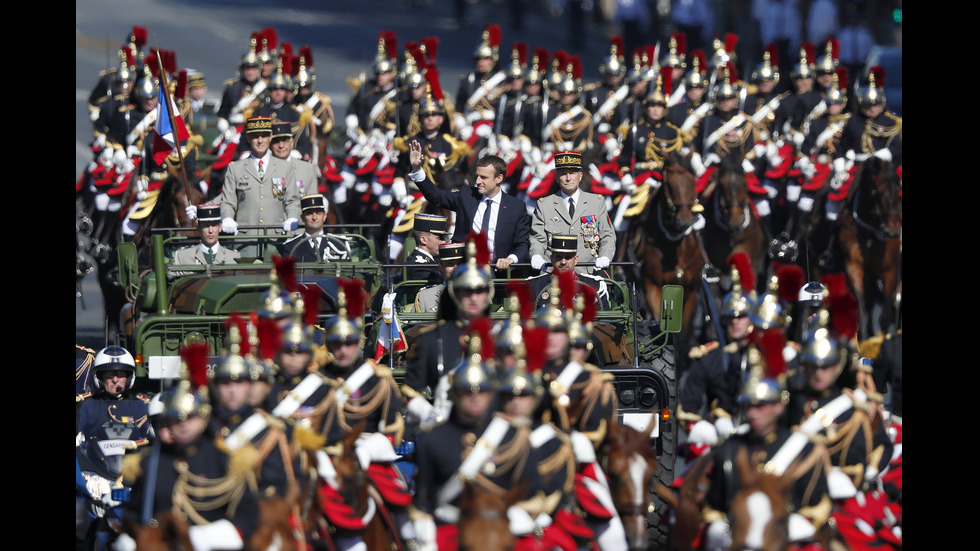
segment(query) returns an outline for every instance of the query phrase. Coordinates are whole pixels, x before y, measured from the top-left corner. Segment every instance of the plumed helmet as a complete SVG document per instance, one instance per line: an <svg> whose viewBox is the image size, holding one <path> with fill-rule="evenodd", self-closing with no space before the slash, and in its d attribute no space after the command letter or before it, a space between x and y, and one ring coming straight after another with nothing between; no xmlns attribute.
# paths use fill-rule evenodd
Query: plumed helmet
<svg viewBox="0 0 980 551"><path fill-rule="evenodd" d="M404 73L402 80L406 86L413 89L423 86L427 83L425 72L428 67L424 51L417 45L413 47L406 46L406 50L404 64Z"/></svg>
<svg viewBox="0 0 980 551"><path fill-rule="evenodd" d="M731 255L728 259L731 277L731 290L722 300L721 317L735 317L749 314L754 307L755 299L755 275L752 269L750 259L747 253L742 252Z"/></svg>
<svg viewBox="0 0 980 551"><path fill-rule="evenodd" d="M418 111L419 118L426 114L434 113L445 115L447 112L444 100L444 95L437 68L433 66L425 70L426 92L425 97L419 102Z"/></svg>
<svg viewBox="0 0 980 551"><path fill-rule="evenodd" d="M526 71L527 64L528 44L521 42L517 42L512 45L511 56L511 62L506 70L506 74L509 79L522 79Z"/></svg>
<svg viewBox="0 0 980 551"><path fill-rule="evenodd" d="M313 64L314 62L311 47L307 45L302 47L300 51L299 59L295 77L293 80L298 87L303 87L308 86L312 87L315 85L316 77Z"/></svg>
<svg viewBox="0 0 980 551"><path fill-rule="evenodd" d="M491 284L492 276L490 269L490 254L485 232L476 233L471 231L466 240L466 263L459 266L455 269L448 284L448 292L458 307L460 303L457 293L462 290L471 290L488 289L492 300L494 290Z"/></svg>
<svg viewBox="0 0 980 551"><path fill-rule="evenodd" d="M826 275L822 280L827 289L827 293L815 322L804 336L800 358L802 363L820 366L830 366L839 362L841 370L855 341L860 314L857 300L847 286L846 279L840 274Z"/></svg>
<svg viewBox="0 0 980 551"><path fill-rule="evenodd" d="M555 53L551 61L550 70L546 78L546 81L550 88L557 88L565 78L565 71L571 56L563 50L558 50Z"/></svg>
<svg viewBox="0 0 980 551"><path fill-rule="evenodd" d="M824 101L829 105L834 104L838 104L846 106L847 101L848 69L844 65L836 68L831 86L826 92L824 96Z"/></svg>
<svg viewBox="0 0 980 551"><path fill-rule="evenodd" d="M673 32L669 41L667 52L663 59L660 62L662 66L680 69L687 69L686 50L686 34L682 32Z"/></svg>
<svg viewBox="0 0 980 551"><path fill-rule="evenodd" d="M474 59L491 58L496 62L499 58L499 47L501 39L501 30L498 24L486 24L481 36L481 41L477 47L473 54Z"/></svg>
<svg viewBox="0 0 980 551"><path fill-rule="evenodd" d="M113 76L113 80L117 83L122 82L130 82L134 80L136 76L135 69L135 59L127 49L122 48L118 51L119 59L119 65Z"/></svg>
<svg viewBox="0 0 980 551"><path fill-rule="evenodd" d="M706 65L705 54L701 49L696 49L692 52L690 62L691 66L689 72L684 78L684 85L688 88L705 88L709 85L709 80L706 73Z"/></svg>
<svg viewBox="0 0 980 551"><path fill-rule="evenodd" d="M564 77L556 87L562 94L579 94L582 89L582 74L581 61L579 56L571 56L567 64L566 64Z"/></svg>
<svg viewBox="0 0 980 551"><path fill-rule="evenodd" d="M337 297L338 311L336 315L331 317L324 328L324 342L329 343L360 343L364 338L363 326L364 322L365 305L367 298L364 281L359 278L349 278L343 277L338 279L338 286Z"/></svg>
<svg viewBox="0 0 980 551"><path fill-rule="evenodd" d="M572 302L572 314L568 329L570 343L574 346L583 346L590 352L593 348L592 333L593 324L597 313L598 302L597 291L592 287L583 283L578 283L576 292Z"/></svg>
<svg viewBox="0 0 980 551"><path fill-rule="evenodd" d="M615 35L610 38L610 45L608 54L603 58L599 68L600 72L604 75L614 75L622 77L626 72L624 39L619 35Z"/></svg>
<svg viewBox="0 0 980 551"><path fill-rule="evenodd" d="M786 389L786 362L783 352L786 345L784 332L769 330L754 331L750 337L750 344L747 350L747 356L750 372L749 377L738 393L737 400L741 405L758 405L777 402L788 403L789 395Z"/></svg>
<svg viewBox="0 0 980 551"><path fill-rule="evenodd" d="M259 67L262 63L258 55L259 40L258 33L253 33L250 39L250 46L241 58L239 63L241 68L250 67Z"/></svg>
<svg viewBox="0 0 980 551"><path fill-rule="evenodd" d="M295 257L285 257L273 256L274 267L270 272L270 286L268 291L262 296L258 313L261 318L276 319L281 319L291 316L293 308L293 298L292 293L298 289L295 276Z"/></svg>
<svg viewBox="0 0 980 551"><path fill-rule="evenodd" d="M466 328L467 339L464 356L449 374L450 387L455 390L454 399L459 393L474 392L483 392L495 390L497 379L494 366L495 344L491 333L492 321L486 317L473 319Z"/></svg>
<svg viewBox="0 0 980 551"><path fill-rule="evenodd" d="M163 415L169 419L182 421L196 415L202 417L206 422L209 418L212 410L207 391L208 378L207 369L208 354L209 350L207 344L199 343L184 346L181 350L180 381L173 387L162 393Z"/></svg>
<svg viewBox="0 0 980 551"><path fill-rule="evenodd" d="M152 73L148 63L143 63L140 75L134 86L134 94L140 98L154 98L158 96L160 90L158 82Z"/></svg>
<svg viewBox="0 0 980 551"><path fill-rule="evenodd" d="M660 105L667 107L672 90L672 73L668 71L657 74L656 84L652 91L648 94L644 100L644 106L655 105Z"/></svg>
<svg viewBox="0 0 980 551"><path fill-rule="evenodd" d="M738 79L737 72L733 63L729 62L723 69L723 77L719 83L715 86L715 99L719 100L737 98L741 90L737 83Z"/></svg>
<svg viewBox="0 0 980 551"><path fill-rule="evenodd" d="M93 363L94 383L97 390L104 390L102 378L100 376L100 372L109 371L124 371L128 373L125 391L129 391L133 388L135 381L136 369L135 360L131 353L121 346L112 345L100 350L96 355Z"/></svg>
<svg viewBox="0 0 980 551"><path fill-rule="evenodd" d="M815 69L813 64L814 56L814 49L812 44L808 43L802 43L800 49L798 62L794 64L791 70L791 78L795 80L799 79L815 77Z"/></svg>
<svg viewBox="0 0 980 551"><path fill-rule="evenodd" d="M547 49L541 48L536 48L533 53L525 79L526 83L533 84L542 84L546 78L549 62L550 55Z"/></svg>
<svg viewBox="0 0 980 551"><path fill-rule="evenodd" d="M716 35L713 40L713 53L708 65L713 69L716 69L724 66L729 63L737 63L737 57L735 53L735 48L739 40L737 35L729 32L725 34L724 40Z"/></svg>
<svg viewBox="0 0 980 551"><path fill-rule="evenodd" d="M269 90L283 89L288 90L292 89L293 85L291 78L289 77L288 70L284 70L284 60L280 58L276 60L277 67L276 71L271 77L267 86Z"/></svg>
<svg viewBox="0 0 980 551"><path fill-rule="evenodd" d="M251 362L245 358L251 354L251 342L248 338L247 320L238 314L233 312L226 323L227 327L227 338L229 345L227 353L220 359L211 375L211 381L230 380L234 381L247 380L255 380L259 374L254 364L254 357Z"/></svg>
<svg viewBox="0 0 980 551"><path fill-rule="evenodd" d="M541 370L546 361L546 355L548 332L546 328L529 328L524 331L525 346L522 346L523 353L518 354L518 360L515 366L504 374L498 391L501 397L512 396L535 396L538 402L543 397L544 393Z"/></svg>
<svg viewBox="0 0 980 551"><path fill-rule="evenodd" d="M258 60L263 64L276 63L279 58L278 53L278 36L277 31L273 28L267 28L258 32L258 41L260 48L257 52Z"/></svg>
<svg viewBox="0 0 980 551"><path fill-rule="evenodd" d="M778 69L779 58L778 57L778 49L775 44L771 44L766 47L762 61L751 75L751 79L756 83L766 80L771 80L778 85L780 75Z"/></svg>
<svg viewBox="0 0 980 551"><path fill-rule="evenodd" d="M791 318L788 304L782 297L780 293L780 284L778 275L774 274L770 277L766 293L761 296L752 310L750 316L753 324L757 329L784 328L791 322ZM795 289L799 288L798 284Z"/></svg>
<svg viewBox="0 0 980 551"><path fill-rule="evenodd" d="M875 65L870 69L867 79L867 85L859 89L858 96L859 103L862 107L876 105L880 105L885 106L886 100L883 90L885 83L885 72L883 67Z"/></svg>
<svg viewBox="0 0 980 551"><path fill-rule="evenodd" d="M577 283L574 271L568 270L554 273L550 284L540 297L548 301L546 305L537 311L534 320L535 326L544 327L552 331L567 331L574 315L573 309L574 299Z"/></svg>
<svg viewBox="0 0 980 551"><path fill-rule="evenodd" d="M397 71L397 36L394 30L381 30L377 42L377 48L374 63L374 70L375 74L379 74Z"/></svg>
<svg viewBox="0 0 980 551"><path fill-rule="evenodd" d="M836 38L830 37L826 42L824 46L824 50L822 55L816 59L815 66L816 73L824 75L833 74L839 65L838 57L839 53L839 43Z"/></svg>
<svg viewBox="0 0 980 551"><path fill-rule="evenodd" d="M530 284L525 280L512 280L507 283L507 296L504 306L509 313L507 320L495 327L497 352L507 351L521 356L525 348L524 340L524 333L526 322L530 321L534 308L534 301Z"/></svg>

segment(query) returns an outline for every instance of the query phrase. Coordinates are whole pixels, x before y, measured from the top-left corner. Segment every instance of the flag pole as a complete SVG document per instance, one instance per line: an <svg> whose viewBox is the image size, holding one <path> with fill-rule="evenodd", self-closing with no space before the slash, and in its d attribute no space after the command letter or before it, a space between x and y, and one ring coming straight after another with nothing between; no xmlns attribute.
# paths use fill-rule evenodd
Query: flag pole
<svg viewBox="0 0 980 551"><path fill-rule="evenodd" d="M176 105L171 99L168 81L165 68L163 66L159 48L157 44L157 61L160 71L161 89L165 97L168 115L170 120L170 125L173 133L180 166L180 172L183 177L183 184L186 188L188 181L179 134L176 124L173 107ZM189 204L186 192L181 198L185 209ZM156 44L156 38L154 34L154 40Z"/></svg>

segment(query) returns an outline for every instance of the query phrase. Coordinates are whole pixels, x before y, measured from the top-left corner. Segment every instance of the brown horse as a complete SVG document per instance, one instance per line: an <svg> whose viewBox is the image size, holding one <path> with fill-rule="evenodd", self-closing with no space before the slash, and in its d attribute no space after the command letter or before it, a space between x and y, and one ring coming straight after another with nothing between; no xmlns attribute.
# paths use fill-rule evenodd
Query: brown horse
<svg viewBox="0 0 980 551"><path fill-rule="evenodd" d="M766 274L766 237L764 228L757 215L749 197L746 176L736 156L730 155L723 159L717 171L701 195L701 201L705 206L706 225L702 232L703 245L711 265L722 270L728 266L727 260L733 253L746 252L749 256L753 269L759 281L766 281L761 275Z"/></svg>
<svg viewBox="0 0 980 551"><path fill-rule="evenodd" d="M491 489L477 478L466 483L463 488L460 499L458 529L458 551L506 551L514 548L516 539L510 530L507 512L509 507L522 499L528 484L523 483L502 494Z"/></svg>
<svg viewBox="0 0 980 551"><path fill-rule="evenodd" d="M168 512L161 512L154 517L155 522L147 525L142 525L128 517L123 523L123 532L129 535L136 543L136 548L142 551L168 551L179 550L190 551L194 549L189 536L189 524L174 513Z"/></svg>
<svg viewBox="0 0 980 551"><path fill-rule="evenodd" d="M658 485L657 491L669 504L673 510L674 522L671 532L671 538L676 551L690 551L696 548L705 526L702 511L710 481L709 476L714 457L714 453L710 451L696 458L691 466L684 475L680 488L676 495L671 489L663 485Z"/></svg>
<svg viewBox="0 0 980 551"><path fill-rule="evenodd" d="M621 519L626 533L628 546L632 550L647 549L649 545L647 520L650 509L651 491L655 474L659 465L655 450L651 447L650 436L655 425L651 422L646 430L641 432L629 426L612 423L606 438L597 451L597 459L608 479L612 500Z"/></svg>
<svg viewBox="0 0 980 551"><path fill-rule="evenodd" d="M248 548L284 551L298 551L303 543L302 536L295 532L291 519L299 492L298 488L294 488L288 496L283 497L277 496L259 499L259 525L248 541Z"/></svg>
<svg viewBox="0 0 980 551"><path fill-rule="evenodd" d="M793 479L791 475L792 469L787 470L786 474L778 475L760 471L751 467L747 450L743 447L736 453L735 466L738 471L741 487L732 499L729 515L732 542L731 549L738 549L768 551L781 551L787 547L788 539L789 509Z"/></svg>
<svg viewBox="0 0 980 551"><path fill-rule="evenodd" d="M878 333L891 333L897 326L897 299L901 281L902 229L902 212L901 183L891 163L872 156L858 168L839 219L840 228L839 237L849 283L861 306L862 320L859 336L863 339Z"/></svg>
<svg viewBox="0 0 980 551"><path fill-rule="evenodd" d="M661 294L663 286L668 284L679 285L684 288L684 296L681 333L675 338L675 343L679 343L678 357L686 358L693 334L691 323L695 314L702 270L705 257L695 226L703 209L698 202L696 190L696 177L690 165L690 157L683 157L675 152L667 157L663 170L663 182L649 202L645 215L644 240L639 254L646 301L653 319L660 320Z"/></svg>

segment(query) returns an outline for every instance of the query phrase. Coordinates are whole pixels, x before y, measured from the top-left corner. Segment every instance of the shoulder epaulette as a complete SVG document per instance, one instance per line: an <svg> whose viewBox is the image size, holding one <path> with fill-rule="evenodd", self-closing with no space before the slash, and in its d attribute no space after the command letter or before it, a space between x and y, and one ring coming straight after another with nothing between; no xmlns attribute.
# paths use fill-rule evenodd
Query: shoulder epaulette
<svg viewBox="0 0 980 551"><path fill-rule="evenodd" d="M80 394L76 394L76 403L82 402L83 401L92 395L91 391L86 393Z"/></svg>
<svg viewBox="0 0 980 551"><path fill-rule="evenodd" d="M708 343L692 348L689 353L689 358L694 359L702 358L709 352L714 349L719 347L720 343L717 341L713 341Z"/></svg>
<svg viewBox="0 0 980 551"><path fill-rule="evenodd" d="M379 378L393 378L393 372L390 367L383 365L377 363L372 361L374 365L374 371L375 375Z"/></svg>
<svg viewBox="0 0 980 551"><path fill-rule="evenodd" d="M725 345L725 347L723 348L725 352L729 353L733 353L737 352L738 348L738 344L737 342L733 342Z"/></svg>
<svg viewBox="0 0 980 551"><path fill-rule="evenodd" d="M224 83L223 82L224 86L230 86L237 82L239 80L237 79L227 79Z"/></svg>
<svg viewBox="0 0 980 551"><path fill-rule="evenodd" d="M145 394L141 393L136 393L135 398L140 400L148 405L151 401L153 399L149 396Z"/></svg>

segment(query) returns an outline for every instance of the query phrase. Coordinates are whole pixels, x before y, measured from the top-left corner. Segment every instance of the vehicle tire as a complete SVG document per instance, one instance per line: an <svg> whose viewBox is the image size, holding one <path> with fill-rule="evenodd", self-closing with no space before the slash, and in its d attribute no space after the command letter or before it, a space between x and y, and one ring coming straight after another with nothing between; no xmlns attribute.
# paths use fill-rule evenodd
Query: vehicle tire
<svg viewBox="0 0 980 551"><path fill-rule="evenodd" d="M668 516L668 505L652 487L650 493L650 501L653 506L653 510L648 516L648 539L651 551L664 550L668 549L669 537L671 528ZM655 476L654 485L659 484L670 487L675 477L676 453L678 430L675 424L672 420L666 427L662 425L661 436L662 452L660 456L660 464ZM674 349L672 345L666 347L659 351L649 364L662 373L667 381L669 392L669 408L672 413L676 410L678 386L674 358Z"/></svg>

